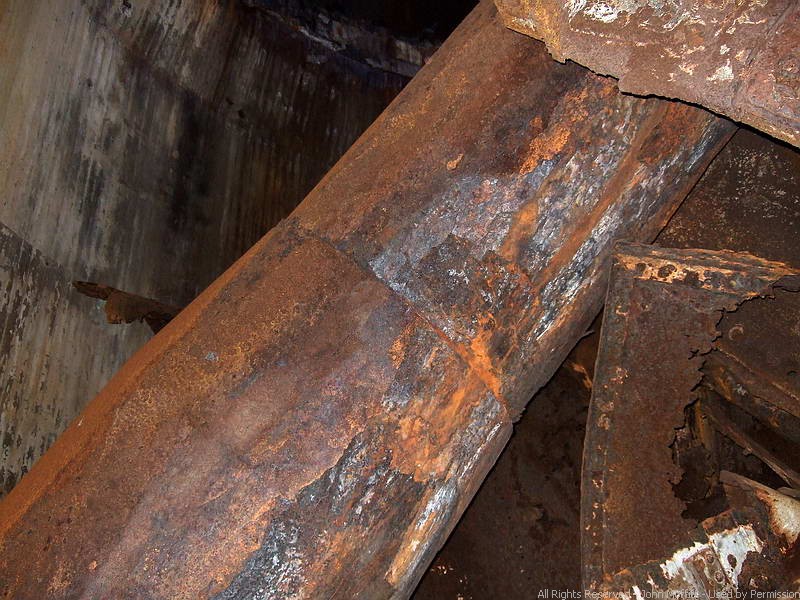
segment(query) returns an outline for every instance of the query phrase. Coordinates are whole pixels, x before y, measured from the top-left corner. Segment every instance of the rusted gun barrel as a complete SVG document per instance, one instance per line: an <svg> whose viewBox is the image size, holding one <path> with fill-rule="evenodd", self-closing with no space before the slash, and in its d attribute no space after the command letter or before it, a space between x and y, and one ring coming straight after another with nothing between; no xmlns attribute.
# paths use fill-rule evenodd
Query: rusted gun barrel
<svg viewBox="0 0 800 600"><path fill-rule="evenodd" d="M652 239L732 130L730 124L695 107L621 95L612 81L551 60L543 46L504 28L491 2L484 2L470 15L430 62L287 220L275 228L136 355L0 505L0 588L15 598L375 598L408 596L511 435L512 424L534 391L546 381L597 312L602 300L611 245L616 238Z"/></svg>

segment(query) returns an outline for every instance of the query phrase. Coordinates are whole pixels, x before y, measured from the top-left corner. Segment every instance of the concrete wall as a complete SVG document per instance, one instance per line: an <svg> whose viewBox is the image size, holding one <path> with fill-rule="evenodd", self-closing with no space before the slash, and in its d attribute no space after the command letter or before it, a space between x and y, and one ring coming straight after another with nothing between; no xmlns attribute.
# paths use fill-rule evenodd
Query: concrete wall
<svg viewBox="0 0 800 600"><path fill-rule="evenodd" d="M73 291L72 280L95 281L171 304L186 304L295 205L406 83L404 78L356 62L284 25L279 19L235 0L0 0L0 353L0 494L9 489L127 358L150 336L145 325L115 326L105 324L100 304Z"/></svg>

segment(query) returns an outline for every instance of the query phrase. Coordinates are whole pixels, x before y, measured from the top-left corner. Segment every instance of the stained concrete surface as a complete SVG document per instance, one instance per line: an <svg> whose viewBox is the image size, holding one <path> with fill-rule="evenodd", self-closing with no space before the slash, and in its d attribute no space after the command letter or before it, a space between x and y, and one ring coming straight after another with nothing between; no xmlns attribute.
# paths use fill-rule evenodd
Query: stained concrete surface
<svg viewBox="0 0 800 600"><path fill-rule="evenodd" d="M439 553L414 594L415 600L483 600L495 598L536 599L541 590L580 590L579 479L586 413L590 395L582 369L591 371L597 342L597 334L584 338L549 383L533 398L507 447L443 549ZM666 247L725 249L749 252L798 267L800 263L800 152L746 129L740 129L718 156L656 241Z"/></svg>
<svg viewBox="0 0 800 600"><path fill-rule="evenodd" d="M122 356L147 341L151 335L147 325L136 323L129 327L109 327L103 311L93 300L75 293L68 273L59 265L51 261L5 226L0 223L0 361L0 429L2 433L0 459L0 492L10 489L27 469L53 442L56 436L83 407L85 398L92 397L98 382L111 378L117 366L112 357Z"/></svg>

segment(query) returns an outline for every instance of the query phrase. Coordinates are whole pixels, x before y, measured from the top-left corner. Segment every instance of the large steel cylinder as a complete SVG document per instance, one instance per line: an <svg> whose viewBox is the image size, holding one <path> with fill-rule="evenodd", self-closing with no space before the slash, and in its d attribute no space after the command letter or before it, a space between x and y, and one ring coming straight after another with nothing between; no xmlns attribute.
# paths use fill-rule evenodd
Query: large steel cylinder
<svg viewBox="0 0 800 600"><path fill-rule="evenodd" d="M430 62L287 220L277 226L136 355L0 505L0 588L14 598L379 598L408 596L506 443L514 422L533 392L547 380L600 308L612 244L617 239L652 239L733 129L727 122L693 106L621 95L612 81L550 59L544 46L504 28L491 2L485 1L470 15Z"/></svg>

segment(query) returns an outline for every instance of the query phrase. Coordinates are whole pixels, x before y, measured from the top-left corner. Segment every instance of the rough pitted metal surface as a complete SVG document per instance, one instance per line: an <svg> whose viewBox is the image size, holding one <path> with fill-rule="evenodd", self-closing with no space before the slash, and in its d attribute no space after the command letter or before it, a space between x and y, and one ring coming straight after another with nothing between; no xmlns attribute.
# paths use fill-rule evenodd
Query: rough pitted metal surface
<svg viewBox="0 0 800 600"><path fill-rule="evenodd" d="M490 598L537 599L541 590L580 590L580 462L600 323L590 326L595 333L582 339L556 374L530 402L509 444L416 590L415 600L436 600L461 596L466 600ZM795 235L800 218L800 151L742 127L714 160L656 240L663 247L725 249L749 253L800 269L800 239ZM762 383L756 388L754 375L737 369L736 376L714 369L715 386L724 396L759 411L763 419L800 444L800 432L785 412L761 401L778 387L763 384L763 369L759 373ZM783 340L780 345L771 344L771 358L800 357L796 344L787 343L788 321L775 320L778 291L773 290L774 299L747 302L725 317L736 330L742 310L764 304L772 319L755 317L751 334ZM712 355L708 355L704 367L707 378ZM782 373L795 377L788 366ZM750 454L745 461L758 460Z"/></svg>
<svg viewBox="0 0 800 600"><path fill-rule="evenodd" d="M634 572L634 582L628 569L672 555L687 544L687 531L697 524L684 514L685 504L672 490L684 473L673 457L674 432L684 425L684 407L695 399L692 393L702 378L701 368L724 327L717 328L724 311L732 311L747 300L772 293L777 286L798 287L797 273L782 263L768 261L746 254L700 250L673 250L624 243L615 256L604 315L585 442L582 474L581 523L584 588L629 594L632 585L652 594L672 584L666 570L659 576ZM748 589L747 579L743 576L741 589ZM737 575L746 565L741 560Z"/></svg>
<svg viewBox="0 0 800 600"><path fill-rule="evenodd" d="M568 0L496 0L507 25L513 29L544 41L557 61L572 60L597 72L618 77L620 90L642 95L655 95L697 103L755 127L798 147L800 140L800 4L794 0L747 0L742 2L701 0Z"/></svg>
<svg viewBox="0 0 800 600"><path fill-rule="evenodd" d="M491 2L483 2L290 217L275 228L137 354L0 505L0 587L14 597L227 598L407 597L458 519L509 437L512 423L532 393L547 381L600 308L614 239L652 239L733 130L730 123L691 106L621 95L613 83L576 66L552 62L543 46L504 28Z"/></svg>

